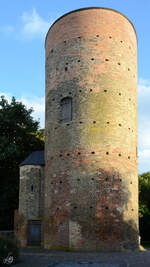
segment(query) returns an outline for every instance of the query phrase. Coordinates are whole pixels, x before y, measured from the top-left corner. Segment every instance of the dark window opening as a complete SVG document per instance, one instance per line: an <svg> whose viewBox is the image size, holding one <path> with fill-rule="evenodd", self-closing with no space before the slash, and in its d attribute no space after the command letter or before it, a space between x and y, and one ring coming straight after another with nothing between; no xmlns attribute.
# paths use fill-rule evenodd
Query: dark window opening
<svg viewBox="0 0 150 267"><path fill-rule="evenodd" d="M31 186L31 192L35 191L34 190L34 186L32 184Z"/></svg>
<svg viewBox="0 0 150 267"><path fill-rule="evenodd" d="M66 97L65 99L64 97L61 101L61 122L67 122L72 121L72 98L70 97Z"/></svg>

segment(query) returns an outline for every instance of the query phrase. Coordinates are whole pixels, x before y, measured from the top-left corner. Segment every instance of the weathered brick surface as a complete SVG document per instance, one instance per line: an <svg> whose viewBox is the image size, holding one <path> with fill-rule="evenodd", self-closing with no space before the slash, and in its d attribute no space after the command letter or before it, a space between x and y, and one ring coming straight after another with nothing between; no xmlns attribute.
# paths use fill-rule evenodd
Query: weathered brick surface
<svg viewBox="0 0 150 267"><path fill-rule="evenodd" d="M67 14L55 23L48 33L46 41L46 161L45 188L45 248L88 250L111 250L134 249L138 248L138 193L137 158L137 42L134 28L127 18L115 11L107 9L93 9L81 10ZM60 123L60 117L61 108L60 102L63 98L72 96L72 121L68 123Z"/></svg>
<svg viewBox="0 0 150 267"><path fill-rule="evenodd" d="M27 233L28 221L31 220L39 220L43 221L44 209L44 167L39 165L40 166L30 165L25 165L20 167L20 180L19 201L19 212L17 218L16 216L15 230L17 233L18 239L22 248L27 246ZM42 229L42 241L43 239L43 227ZM33 191L31 188L33 185Z"/></svg>

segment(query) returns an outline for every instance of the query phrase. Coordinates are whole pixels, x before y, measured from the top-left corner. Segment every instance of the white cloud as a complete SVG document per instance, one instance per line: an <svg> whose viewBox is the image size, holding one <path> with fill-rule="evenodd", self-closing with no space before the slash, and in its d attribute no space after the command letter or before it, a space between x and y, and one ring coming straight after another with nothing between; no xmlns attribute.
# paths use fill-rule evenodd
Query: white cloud
<svg viewBox="0 0 150 267"><path fill-rule="evenodd" d="M145 149L141 151L139 151L139 158L141 162L145 161L143 162L147 161L150 162L150 149Z"/></svg>
<svg viewBox="0 0 150 267"><path fill-rule="evenodd" d="M146 172L150 171L150 149L144 149L140 151L139 152L138 154L139 158L138 160L139 164L139 172L140 174Z"/></svg>
<svg viewBox="0 0 150 267"><path fill-rule="evenodd" d="M3 93L5 92L0 91L0 96L4 96L5 98L5 100L6 98L8 102L10 102L12 98L12 94L8 93Z"/></svg>
<svg viewBox="0 0 150 267"><path fill-rule="evenodd" d="M24 12L21 17L23 25L22 29L21 30L21 34L23 38L28 38L43 37L45 36L50 26L50 22L48 22L41 17L37 12L36 9L33 9L31 13L27 12Z"/></svg>
<svg viewBox="0 0 150 267"><path fill-rule="evenodd" d="M138 85L139 94L140 98L142 95L142 97L146 95L147 94L149 94L150 96L150 80L145 80L141 78L139 80L139 87Z"/></svg>
<svg viewBox="0 0 150 267"><path fill-rule="evenodd" d="M40 124L41 128L44 128L45 120L45 98L43 97L23 97L25 96L21 97L19 101L21 101L27 108L31 108L32 107L34 111L33 112L33 116L36 120L40 120Z"/></svg>
<svg viewBox="0 0 150 267"><path fill-rule="evenodd" d="M41 17L35 8L33 8L33 10L29 12L22 12L24 13L20 16L20 20L18 26L17 24L14 26L10 25L6 25L0 26L0 32L6 35L10 35L11 33L15 34L13 36L18 39L26 40L30 40L36 38L44 38L49 29L51 24L52 24L53 20L52 18L48 21Z"/></svg>
<svg viewBox="0 0 150 267"><path fill-rule="evenodd" d="M138 113L139 137L139 143L140 147L146 148L149 147L150 149L150 100L150 81L148 80L139 79L138 93Z"/></svg>
<svg viewBox="0 0 150 267"><path fill-rule="evenodd" d="M150 121L143 118L143 120L141 119L139 119L139 128L138 132L139 138L139 146L143 148L150 148Z"/></svg>
<svg viewBox="0 0 150 267"><path fill-rule="evenodd" d="M21 101L28 109L32 107L33 109L33 113L31 114L33 117L35 119L40 121L40 127L43 128L45 127L45 98L43 97L26 96L24 96L20 97L22 98L16 98L16 100L20 102ZM3 95L8 101L10 103L12 98L12 94L8 93L0 92L0 96Z"/></svg>
<svg viewBox="0 0 150 267"><path fill-rule="evenodd" d="M150 171L150 80L139 79L138 94L138 126L139 146L139 170L140 174L142 172Z"/></svg>

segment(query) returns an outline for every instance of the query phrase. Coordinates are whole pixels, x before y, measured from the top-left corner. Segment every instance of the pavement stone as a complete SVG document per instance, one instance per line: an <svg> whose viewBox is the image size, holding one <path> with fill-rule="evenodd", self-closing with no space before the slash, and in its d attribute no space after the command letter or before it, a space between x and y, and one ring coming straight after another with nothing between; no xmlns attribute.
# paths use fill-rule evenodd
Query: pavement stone
<svg viewBox="0 0 150 267"><path fill-rule="evenodd" d="M69 252L57 251L53 251L38 249L31 249L27 249L21 250L21 254L18 261L12 265L15 267L150 267L150 250L145 251L133 252L118 252L104 253L92 252L94 253L88 252Z"/></svg>
<svg viewBox="0 0 150 267"><path fill-rule="evenodd" d="M60 263L55 265L55 267L70 267L68 266L75 267L83 267L81 266L88 267L128 267L128 265L126 264L113 264L97 263L86 263L82 262L84 263L80 262L82 263L77 264L79 263ZM52 265L46 265L48 266L44 266L47 267L52 267Z"/></svg>

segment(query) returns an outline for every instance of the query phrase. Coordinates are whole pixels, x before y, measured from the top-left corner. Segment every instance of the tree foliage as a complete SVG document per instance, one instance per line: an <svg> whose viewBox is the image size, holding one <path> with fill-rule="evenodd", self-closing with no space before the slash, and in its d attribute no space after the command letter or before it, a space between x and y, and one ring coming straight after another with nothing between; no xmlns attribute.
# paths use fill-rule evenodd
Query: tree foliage
<svg viewBox="0 0 150 267"><path fill-rule="evenodd" d="M149 241L150 239L150 172L147 172L140 175L139 176L139 218L140 234L143 241Z"/></svg>
<svg viewBox="0 0 150 267"><path fill-rule="evenodd" d="M19 179L19 164L32 152L36 150L40 150L44 149L44 131L39 129L39 122L34 120L31 115L33 111L32 108L28 109L21 102L17 102L14 96L9 104L3 95L0 98L0 179L1 183L0 190L0 229L11 229L13 226L13 215L14 209L18 209L18 201Z"/></svg>

